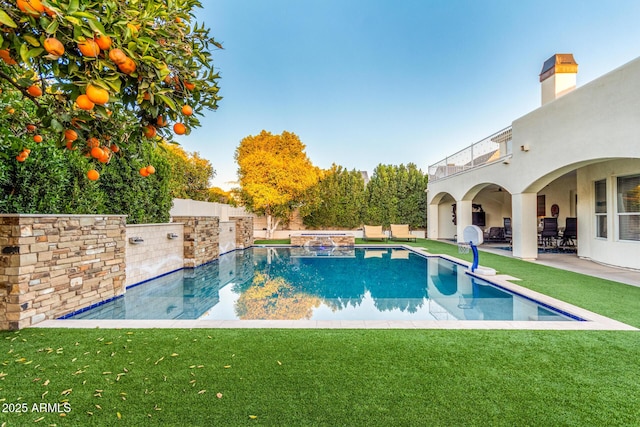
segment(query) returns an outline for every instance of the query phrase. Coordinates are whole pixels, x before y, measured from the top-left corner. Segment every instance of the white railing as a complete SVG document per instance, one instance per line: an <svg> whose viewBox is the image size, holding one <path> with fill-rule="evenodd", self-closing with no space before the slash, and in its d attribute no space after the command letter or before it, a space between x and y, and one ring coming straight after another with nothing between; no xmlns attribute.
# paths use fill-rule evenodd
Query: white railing
<svg viewBox="0 0 640 427"><path fill-rule="evenodd" d="M480 166L498 161L512 155L512 127L509 126L470 146L428 167L429 181L433 181Z"/></svg>

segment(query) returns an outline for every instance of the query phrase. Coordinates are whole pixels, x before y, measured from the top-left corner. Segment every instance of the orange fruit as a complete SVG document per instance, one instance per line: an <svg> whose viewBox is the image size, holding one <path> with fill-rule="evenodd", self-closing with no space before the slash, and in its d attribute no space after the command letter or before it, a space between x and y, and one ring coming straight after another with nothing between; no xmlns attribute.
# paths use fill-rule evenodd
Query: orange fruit
<svg viewBox="0 0 640 427"><path fill-rule="evenodd" d="M99 147L93 147L90 152L91 156L92 157L97 159L101 158L104 154L104 151Z"/></svg>
<svg viewBox="0 0 640 427"><path fill-rule="evenodd" d="M94 169L87 171L87 178L90 180L94 181L98 180L100 175L99 174L95 169Z"/></svg>
<svg viewBox="0 0 640 427"><path fill-rule="evenodd" d="M42 90L39 86L35 85L33 85L28 88L27 87L27 92L33 97L38 97L42 95Z"/></svg>
<svg viewBox="0 0 640 427"><path fill-rule="evenodd" d="M34 142L39 143L41 143L43 141L43 137L40 135L34 135L33 138Z"/></svg>
<svg viewBox="0 0 640 427"><path fill-rule="evenodd" d="M152 125L149 124L143 127L143 133L145 137L149 138L153 138L156 134L156 128Z"/></svg>
<svg viewBox="0 0 640 427"><path fill-rule="evenodd" d="M108 152L106 151L104 151L104 153L102 157L98 158L98 161L102 163L108 163L110 159L110 156Z"/></svg>
<svg viewBox="0 0 640 427"><path fill-rule="evenodd" d="M146 177L150 174L149 173L147 170L147 167L144 167L140 169L139 172L141 176Z"/></svg>
<svg viewBox="0 0 640 427"><path fill-rule="evenodd" d="M85 39L85 40L77 44L78 48L83 56L88 57L97 57L100 52L100 48L96 42L92 39Z"/></svg>
<svg viewBox="0 0 640 427"><path fill-rule="evenodd" d="M33 16L38 16L44 11L44 7L40 0L16 0L16 6L23 12Z"/></svg>
<svg viewBox="0 0 640 427"><path fill-rule="evenodd" d="M184 81L184 85L186 89L191 90L193 90L195 88L195 84L191 82L188 81Z"/></svg>
<svg viewBox="0 0 640 427"><path fill-rule="evenodd" d="M31 150L28 148L23 148L23 150L22 151L28 155L29 153L30 155Z"/></svg>
<svg viewBox="0 0 640 427"><path fill-rule="evenodd" d="M9 65L14 65L18 63L12 58L11 58L9 50L5 49L0 49L0 57L3 61Z"/></svg>
<svg viewBox="0 0 640 427"><path fill-rule="evenodd" d="M67 129L64 133L65 140L72 142L76 140L78 137L78 133L71 129Z"/></svg>
<svg viewBox="0 0 640 427"><path fill-rule="evenodd" d="M155 167L151 165L148 165L146 168L147 171L150 175L155 173L156 171Z"/></svg>
<svg viewBox="0 0 640 427"><path fill-rule="evenodd" d="M66 148L69 150L75 150L75 148L73 146L73 141L67 140L66 143Z"/></svg>
<svg viewBox="0 0 640 427"><path fill-rule="evenodd" d="M54 37L50 37L44 40L43 47L48 53L56 56L60 56L64 54L65 50L64 46L59 40Z"/></svg>
<svg viewBox="0 0 640 427"><path fill-rule="evenodd" d="M56 14L56 12L46 6L42 6L44 7L44 12L51 17L54 17Z"/></svg>
<svg viewBox="0 0 640 427"><path fill-rule="evenodd" d="M106 90L88 83L86 90L86 94L89 99L92 102L99 105L103 105L108 102L109 98L109 92Z"/></svg>
<svg viewBox="0 0 640 427"><path fill-rule="evenodd" d="M100 142L97 138L93 137L92 137L87 140L87 145L91 148L99 147L100 146Z"/></svg>
<svg viewBox="0 0 640 427"><path fill-rule="evenodd" d="M16 160L19 162L24 162L26 160L27 156L23 156L23 153L20 153L17 157L16 155Z"/></svg>
<svg viewBox="0 0 640 427"><path fill-rule="evenodd" d="M128 56L121 50L117 48L116 48L109 50L109 59L118 65L124 63L128 58Z"/></svg>
<svg viewBox="0 0 640 427"><path fill-rule="evenodd" d="M27 131L32 132L36 130L36 126L32 124L27 124L26 127Z"/></svg>
<svg viewBox="0 0 640 427"><path fill-rule="evenodd" d="M110 37L106 35L99 35L99 36L95 38L96 44L97 43L100 48L100 49L105 50L109 49L111 46L112 42Z"/></svg>
<svg viewBox="0 0 640 427"><path fill-rule="evenodd" d="M182 135L186 133L186 127L184 124L180 123L175 123L173 127L174 132L179 135Z"/></svg>
<svg viewBox="0 0 640 427"><path fill-rule="evenodd" d="M86 94L82 94L76 98L76 105L80 108L88 111L93 109L95 104L90 100Z"/></svg>
<svg viewBox="0 0 640 427"><path fill-rule="evenodd" d="M158 115L156 122L159 127L163 127L167 125L167 121L160 115L159 117Z"/></svg>
<svg viewBox="0 0 640 427"><path fill-rule="evenodd" d="M118 64L118 67L122 73L129 75L136 71L136 65L135 63L131 58L127 58L123 63Z"/></svg>
<svg viewBox="0 0 640 427"><path fill-rule="evenodd" d="M183 114L187 116L191 116L193 114L193 110L191 106L187 105L184 105L181 110Z"/></svg>
<svg viewBox="0 0 640 427"><path fill-rule="evenodd" d="M149 92L145 92L143 95L143 99L149 101L151 98L151 94Z"/></svg>
<svg viewBox="0 0 640 427"><path fill-rule="evenodd" d="M113 143L110 147L111 151L114 153L118 153L120 150L118 146L114 144Z"/></svg>

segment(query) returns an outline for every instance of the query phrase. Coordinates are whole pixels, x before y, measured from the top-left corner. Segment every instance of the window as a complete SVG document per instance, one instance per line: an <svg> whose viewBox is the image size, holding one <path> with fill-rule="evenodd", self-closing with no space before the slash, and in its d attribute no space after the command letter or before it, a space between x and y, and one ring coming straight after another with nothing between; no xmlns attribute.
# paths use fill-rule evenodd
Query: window
<svg viewBox="0 0 640 427"><path fill-rule="evenodd" d="M606 190L606 180L595 181L595 208L596 230L596 237L607 238L607 213Z"/></svg>
<svg viewBox="0 0 640 427"><path fill-rule="evenodd" d="M632 175L634 176L620 177L617 178L617 209L619 233L619 240L625 240L640 241L640 175Z"/></svg>

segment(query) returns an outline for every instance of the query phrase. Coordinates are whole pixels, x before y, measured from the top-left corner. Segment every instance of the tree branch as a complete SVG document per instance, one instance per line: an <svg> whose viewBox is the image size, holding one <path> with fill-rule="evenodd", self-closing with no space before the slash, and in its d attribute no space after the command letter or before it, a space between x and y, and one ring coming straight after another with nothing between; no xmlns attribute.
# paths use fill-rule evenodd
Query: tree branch
<svg viewBox="0 0 640 427"><path fill-rule="evenodd" d="M35 104L37 108L41 107L37 100L33 96L28 93L26 89L20 86L15 82L12 79L12 78L1 70L0 71L0 77L8 82L23 94L24 97L28 98Z"/></svg>

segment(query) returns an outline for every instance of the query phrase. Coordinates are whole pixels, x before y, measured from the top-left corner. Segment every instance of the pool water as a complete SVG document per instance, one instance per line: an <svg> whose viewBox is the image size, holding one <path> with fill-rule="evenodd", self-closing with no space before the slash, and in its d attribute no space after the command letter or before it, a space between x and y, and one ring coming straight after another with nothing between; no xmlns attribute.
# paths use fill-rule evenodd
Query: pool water
<svg viewBox="0 0 640 427"><path fill-rule="evenodd" d="M483 320L569 321L573 319L527 298L514 294L465 273L466 267L438 257L426 257L402 248L325 248L255 247L222 255L219 260L195 269L183 269L129 288L124 296L69 317L75 319L171 319L260 320Z"/></svg>

